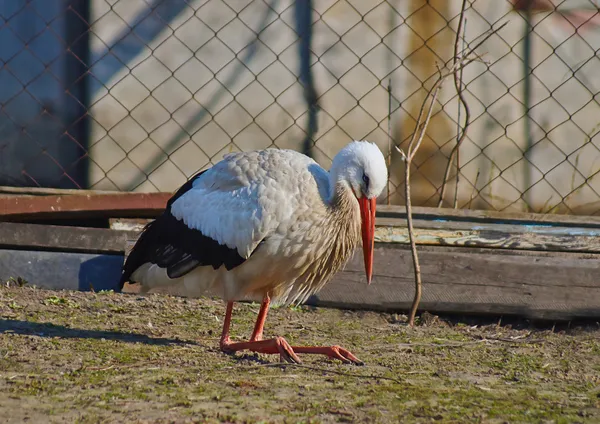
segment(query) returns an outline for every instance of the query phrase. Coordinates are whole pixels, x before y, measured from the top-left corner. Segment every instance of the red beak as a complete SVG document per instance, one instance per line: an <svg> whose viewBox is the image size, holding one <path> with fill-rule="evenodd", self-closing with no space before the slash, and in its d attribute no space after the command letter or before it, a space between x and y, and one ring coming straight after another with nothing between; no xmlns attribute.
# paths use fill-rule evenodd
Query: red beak
<svg viewBox="0 0 600 424"><path fill-rule="evenodd" d="M358 199L360 207L362 226L362 235L364 259L365 268L368 284L370 284L372 279L373 259L374 242L375 222L376 202L376 198L369 199L363 197Z"/></svg>

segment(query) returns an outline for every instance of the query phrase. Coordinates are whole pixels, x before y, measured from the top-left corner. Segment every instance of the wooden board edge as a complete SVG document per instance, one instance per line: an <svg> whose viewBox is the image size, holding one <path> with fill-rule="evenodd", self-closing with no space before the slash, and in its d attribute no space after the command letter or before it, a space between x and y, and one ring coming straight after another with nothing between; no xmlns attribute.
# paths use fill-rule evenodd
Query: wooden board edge
<svg viewBox="0 0 600 424"><path fill-rule="evenodd" d="M24 187L0 186L0 195L33 195L37 196L60 195L94 195L117 194L122 194L122 191L108 190L73 189L66 189L46 187Z"/></svg>
<svg viewBox="0 0 600 424"><path fill-rule="evenodd" d="M46 225L23 223L0 222L0 249L12 249L46 251L73 252L101 254L123 254L128 239L137 237L137 231L124 231L101 228L95 228L64 226Z"/></svg>
<svg viewBox="0 0 600 424"><path fill-rule="evenodd" d="M437 226L430 228L425 221L416 221L415 226L415 240L418 247L437 246L450 248L473 249L485 249L497 251L524 251L567 253L571 252L595 254L600 254L600 236L596 235L594 230L583 229L579 232L567 232L563 234L559 231L554 233L534 232L524 230L510 229L514 232L509 232L500 225L495 231L493 225L482 229L475 226L471 229L444 229ZM396 226L377 225L375 231L375 243L392 245L396 244L406 246L410 242L407 228ZM125 249L126 255L133 246L140 234L135 232L134 237L127 240ZM121 225L125 228L141 230L143 223L134 223Z"/></svg>
<svg viewBox="0 0 600 424"><path fill-rule="evenodd" d="M572 226L589 227L587 226L600 227L600 216L584 215L544 214L538 213L516 212L501 212L490 210L479 210L425 207L419 206L413 208L413 219L448 220L460 220L499 223L503 222L507 223L520 224L524 223ZM406 219L406 207L397 205L377 205L377 212L379 217L391 218Z"/></svg>
<svg viewBox="0 0 600 424"><path fill-rule="evenodd" d="M119 217L152 218L158 216L165 209L168 199L172 197L170 193L123 193L119 194L67 195L32 196L0 196L0 221L13 221L52 219L64 219L80 217L86 218L105 217Z"/></svg>
<svg viewBox="0 0 600 424"><path fill-rule="evenodd" d="M54 218L91 217L122 218L155 218L163 211L172 194L167 192L149 193L115 192L107 192L88 190L68 190L64 193L55 190L41 189L37 191L25 191L26 195L13 193L0 195L0 221L17 221ZM600 216L590 216L547 214L516 212L499 212L495 211L424 207L413 207L413 215L415 219L509 223L516 224L525 223L585 227L600 227ZM403 206L378 204L377 209L377 216L383 218L396 218L402 220L406 220L406 212ZM45 194L47 193L63 193L61 194Z"/></svg>

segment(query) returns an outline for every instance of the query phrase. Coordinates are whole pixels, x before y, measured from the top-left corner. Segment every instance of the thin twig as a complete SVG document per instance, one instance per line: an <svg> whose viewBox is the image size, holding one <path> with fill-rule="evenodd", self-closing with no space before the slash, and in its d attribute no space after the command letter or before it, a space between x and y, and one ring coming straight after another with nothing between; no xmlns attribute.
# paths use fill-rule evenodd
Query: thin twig
<svg viewBox="0 0 600 424"><path fill-rule="evenodd" d="M413 327L416 314L422 296L422 282L421 273L413 226L410 175L412 161L421 145L427 130L439 92L447 76L453 75L461 88L460 71L469 64L480 59L479 55L473 55L474 51L492 35L504 27L506 23L495 30L491 31L474 47L458 55L458 47L467 0L463 0L460 18L459 28L457 32L455 44L455 56L452 60L452 66L445 74L438 66L438 76L432 87L428 91L419 111L415 128L405 152L400 147L396 146L397 151L401 154L405 164L405 198L407 217L407 225L412 256L415 280L415 293L409 314L408 324ZM454 148L455 151L466 134L466 127ZM443 199L447 178L444 181L441 199ZM467 125L470 118L467 112ZM452 162L453 156L452 154L449 162ZM462 97L462 101L467 102Z"/></svg>
<svg viewBox="0 0 600 424"><path fill-rule="evenodd" d="M411 160L407 160L405 166L406 166L405 173L405 194L406 200L407 220L410 244L412 255L415 280L415 292L409 315L409 325L414 327L414 322L419 303L422 295L422 285L420 265L415 243L412 215L412 206L410 188L410 174Z"/></svg>
<svg viewBox="0 0 600 424"><path fill-rule="evenodd" d="M478 179L480 175L480 169L478 169L476 176L475 182L474 183L472 192L469 200L468 207L467 209L471 209L471 205L474 198L475 192L476 194L476 189L478 181Z"/></svg>
<svg viewBox="0 0 600 424"><path fill-rule="evenodd" d="M466 136L467 131L470 124L470 110L462 89L462 74L460 73L464 67L473 61L480 60L479 56L475 54L476 50L493 35L498 32L506 26L508 22L504 23L497 28L484 33L483 38L472 47L467 52L463 51L459 56L458 51L458 46L462 29L464 13L466 6L466 0L463 1L460 18L455 40L454 51L454 57L452 58L454 79L455 79L455 86L461 103L465 109L465 123L461 135L458 139L451 152L446 167L440 193L440 197L438 203L438 207L442 207L450 175L450 171L454 162L454 158L458 155L458 149ZM475 56L475 58L461 64L465 58ZM457 173L458 175L459 163L457 158ZM457 186L459 178L457 174Z"/></svg>
<svg viewBox="0 0 600 424"><path fill-rule="evenodd" d="M434 107L438 95L442 85L443 80L441 71L439 71L440 77L433 87L433 95L429 92L422 106L417 123L417 127L408 145L408 154L404 154L399 148L405 159L405 198L407 214L407 224L412 255L415 280L415 293L409 316L409 325L414 327L414 321L422 293L422 283L420 265L416 247L416 241L414 236L414 232L412 214L412 207L410 187L410 170L412 161L424 138ZM431 102L428 107L427 114L425 121L421 124L423 113L427 105L427 101L431 96Z"/></svg>
<svg viewBox="0 0 600 424"><path fill-rule="evenodd" d="M438 203L438 207L442 206L443 200L445 193L452 163L454 162L454 156L457 156L457 172L455 194L454 208L456 208L458 181L459 157L459 146L466 133L467 124L460 137L460 105L459 103L457 126L457 141L455 146L453 147L446 169L439 202ZM464 13L466 9L466 4L467 0L463 0L455 40L454 47L453 64L456 65L461 58L459 56L459 45L464 19ZM455 67L454 74L454 81L460 102L465 108L467 118L465 123L469 123L470 112L462 93L462 68L460 75ZM461 54L464 54L464 48Z"/></svg>
<svg viewBox="0 0 600 424"><path fill-rule="evenodd" d="M411 161L413 159L423 140L428 126L431 118L434 107L436 101L440 90L442 86L443 79L440 79L438 85L434 89L433 94L431 98L431 104L429 105L427 115L419 133L419 137L413 147L413 141L409 144L409 155ZM440 73L441 76L441 70Z"/></svg>
<svg viewBox="0 0 600 424"><path fill-rule="evenodd" d="M470 110L463 93L463 71L464 67L461 67L459 71L455 69L454 76L454 81L459 100L465 110L465 117L464 130L460 133L460 127L457 132L456 155L456 180L454 194L454 202L453 206L456 210L458 201L458 189L460 181L460 147L465 137L470 124L470 117L471 115ZM462 35L463 44L462 52L464 50L464 46L466 35L466 30L467 20L465 16L464 20L463 37ZM459 37L457 37L455 47L455 57L457 54ZM460 105L459 107L459 113L460 111Z"/></svg>
<svg viewBox="0 0 600 424"><path fill-rule="evenodd" d="M468 49L470 50L465 54L465 57L473 55L476 49L477 49L484 43L493 35L497 33L505 27L508 23L508 20L501 25L495 29L491 30L488 30L486 33L482 34L483 38L473 47Z"/></svg>

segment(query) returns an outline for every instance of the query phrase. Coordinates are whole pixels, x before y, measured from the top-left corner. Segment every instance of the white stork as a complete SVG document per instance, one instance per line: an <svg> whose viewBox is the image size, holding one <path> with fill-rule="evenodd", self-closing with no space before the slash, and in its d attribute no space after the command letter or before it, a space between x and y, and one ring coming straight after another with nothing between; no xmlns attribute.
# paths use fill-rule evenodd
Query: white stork
<svg viewBox="0 0 600 424"><path fill-rule="evenodd" d="M280 354L282 360L299 363L298 353L324 354L347 363L362 363L351 352L338 346L322 347L291 347L283 337L262 340L263 327L271 300L279 304L301 303L324 286L348 260L362 238L367 282L371 283L373 255L376 201L386 184L387 174L385 159L376 145L365 141L353 141L336 154L329 173L307 156L291 150L268 149L257 151L230 154L211 168L196 175L181 187L169 201L163 214L146 226L124 265L120 287L127 281L141 284L143 293L155 287L182 284L189 293L221 296L227 305L220 345L222 351L231 352L246 350L268 354ZM228 337L234 300L253 300L262 302L253 333L248 342L235 343Z"/></svg>

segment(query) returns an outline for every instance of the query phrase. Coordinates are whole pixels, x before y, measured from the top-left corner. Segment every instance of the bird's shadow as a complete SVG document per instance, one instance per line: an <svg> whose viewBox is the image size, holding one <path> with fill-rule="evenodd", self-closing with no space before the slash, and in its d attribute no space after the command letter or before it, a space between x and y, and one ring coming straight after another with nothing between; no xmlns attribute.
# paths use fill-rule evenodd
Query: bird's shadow
<svg viewBox="0 0 600 424"><path fill-rule="evenodd" d="M44 337L57 337L71 339L97 339L116 340L131 343L142 343L152 345L197 345L197 342L173 338L151 337L146 335L126 332L105 330L95 330L75 328L71 328L61 325L49 323L40 323L20 320L0 319L0 334L7 333Z"/></svg>
<svg viewBox="0 0 600 424"><path fill-rule="evenodd" d="M142 343L150 345L160 345L164 346L175 345L199 345L197 341L184 340L173 338L151 337L146 335L126 332L103 330L95 330L75 328L70 328L63 325L48 323L42 323L20 320L4 319L0 319L0 334L9 333L21 335L49 338L57 337L68 339L96 339L115 340L128 343ZM271 359L264 358L255 353L247 352L222 352L226 355L229 356L235 361L240 364L269 365L277 366Z"/></svg>

